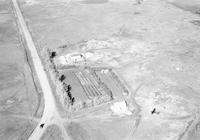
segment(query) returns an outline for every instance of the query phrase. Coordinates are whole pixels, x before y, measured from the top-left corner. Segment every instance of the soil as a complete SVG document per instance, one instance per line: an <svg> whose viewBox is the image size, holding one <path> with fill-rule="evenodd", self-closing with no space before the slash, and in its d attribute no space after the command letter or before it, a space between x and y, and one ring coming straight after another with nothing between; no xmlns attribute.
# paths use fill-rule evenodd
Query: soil
<svg viewBox="0 0 200 140"><path fill-rule="evenodd" d="M199 12L200 6L199 0L145 0L138 4L132 0L74 0L70 1L64 0L20 0L20 6L39 53L48 48L53 50L66 49L66 53L73 52L78 52L91 53L90 61L94 64L100 64L112 67L125 82L132 94L131 99L138 104L140 112L128 117L123 117L109 118L102 113L98 119L95 118L89 113L77 119L65 124L66 131L72 139L108 139L165 140L179 139L194 140L200 139L199 130L199 124L200 88L199 84L200 54L200 39ZM13 18L5 6L9 4L2 0L0 22L0 40L2 51L0 51L1 55L6 59L1 59L2 63L2 78L5 84L0 84L0 87L5 91L1 93L2 99L8 99L6 92L10 92L26 83L23 78L24 68L24 56L23 49L16 49L16 46L21 46L17 37ZM30 86L28 89L32 96L29 102L21 99L27 99L24 89L19 96L10 99L7 103L11 103L19 100L22 101L14 106L11 110L12 112L28 114L32 113L37 103L37 96L36 96L30 74L26 71ZM48 135L56 136L61 133L48 130ZM30 104L20 106L20 105L29 103ZM155 109L155 113L151 113ZM21 107L19 111L18 106Z"/></svg>
<svg viewBox="0 0 200 140"><path fill-rule="evenodd" d="M0 124L0 140L8 140L27 139L33 130L36 125L38 120L42 113L42 102L41 93L37 91L36 83L34 74L32 73L29 60L26 55L20 36L15 18L9 1L1 0L0 3L0 57L1 55L0 64Z"/></svg>
<svg viewBox="0 0 200 140"><path fill-rule="evenodd" d="M41 139L42 140L64 140L63 136L62 138L62 133L58 126L54 125L50 125L52 126L48 126L46 130Z"/></svg>

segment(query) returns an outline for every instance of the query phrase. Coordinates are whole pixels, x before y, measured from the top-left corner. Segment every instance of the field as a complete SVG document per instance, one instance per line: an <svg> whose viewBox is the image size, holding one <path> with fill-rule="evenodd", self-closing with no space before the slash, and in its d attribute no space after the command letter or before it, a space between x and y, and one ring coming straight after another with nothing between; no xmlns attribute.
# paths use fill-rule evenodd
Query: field
<svg viewBox="0 0 200 140"><path fill-rule="evenodd" d="M68 71L63 72L65 76L67 77L65 81L67 84L71 85L72 88L71 93L72 91L74 98L75 96L76 101L84 101L88 99L87 95L86 95L84 90L80 82L77 78L77 77L74 72L69 70L70 71Z"/></svg>
<svg viewBox="0 0 200 140"><path fill-rule="evenodd" d="M57 125L51 125L50 127L49 125L45 132L41 138L41 140L56 140L54 139L59 140L64 140L63 136L62 138L62 133L60 129Z"/></svg>
<svg viewBox="0 0 200 140"><path fill-rule="evenodd" d="M24 140L27 139L34 129L42 115L43 107L43 100L42 93L40 89L37 85L37 79L34 74L31 68L31 63L29 58L24 49L23 43L19 33L17 25L16 20L13 14L12 8L9 1L0 0L0 53L1 57L0 62L0 140L15 140L20 139Z"/></svg>
<svg viewBox="0 0 200 140"><path fill-rule="evenodd" d="M88 98L91 99L94 97L101 96L103 92L101 94L100 88L100 84L98 83L98 79L94 79L96 78L92 75L91 75L89 71L88 72L86 71L79 71L81 72L76 72L75 74L78 78L78 79L83 87L85 92L86 93Z"/></svg>
<svg viewBox="0 0 200 140"><path fill-rule="evenodd" d="M20 0L19 3L29 29L41 58L45 59L41 52L47 49L58 50L64 54L69 53L78 52L83 54L88 62L87 66L104 67L112 68L120 77L120 80L124 82L130 93L129 100L135 103L135 107L139 111L130 116L122 117L111 113L109 106L110 104L97 108L93 107L91 112L83 111L76 119L70 118L69 122L65 123L66 132L70 135L71 139L106 139L167 140L178 139L193 140L199 140L199 124L200 88L199 84L200 80L200 75L199 71L200 67L200 33L199 0L144 0L140 5L132 0L74 0L70 1L64 0ZM67 83L72 82L73 85L72 89L78 100L83 100L97 96L101 93L96 86L91 86L93 79L85 73L75 73L67 72ZM15 45L21 46L16 36L16 31L14 30L12 18L8 16L6 21L4 16L0 23L2 28L1 39L2 46L8 46L13 49ZM28 97L23 90L18 98L19 104L15 104L11 110L18 107L17 112L23 112L30 117L33 113L37 104L37 97L34 91L34 87L30 86L31 99L27 101ZM24 67L21 65L22 57L11 63L20 67L14 72L7 70L8 73L20 81L11 81L8 75L8 85L17 85L8 89L17 89L23 82L23 74L19 74ZM110 83L113 79L108 72L108 77L103 74L98 73L99 77L106 83L115 94L115 96L121 98L121 93L125 90L116 82ZM19 50L13 51L6 48L0 52L5 59L7 69L7 61L12 59L6 55L9 52L11 56L24 56ZM31 83L29 72L26 71L28 81ZM31 103L30 108L26 105L21 108L20 104L28 104ZM76 77L81 83L73 81ZM8 11L2 8L2 12ZM31 110L28 114L25 110ZM79 88L80 84L85 86ZM7 86L2 85L2 89ZM134 122L138 118L137 124ZM14 97L8 104L13 101Z"/></svg>
<svg viewBox="0 0 200 140"><path fill-rule="evenodd" d="M83 68L77 67L76 67L69 69L65 69L59 70L59 74L62 75L64 75L66 78L62 81L64 90L69 84L71 88L70 92L72 96L73 97L70 97L75 99L75 104L82 104L82 105L84 109L84 104L87 106L91 106L91 107L102 103L107 102L112 100L113 96L115 91L113 91L108 87L108 83L104 83L100 77L98 77L98 76L93 68L89 68L87 67ZM67 94L64 96L69 96L67 92L67 91L62 94Z"/></svg>
<svg viewBox="0 0 200 140"><path fill-rule="evenodd" d="M130 118L131 117L121 117L123 118L104 119L98 119L82 120L74 122L70 122L69 124L66 124L66 130L72 138L72 139L77 140L75 139L80 139L87 140L85 139L104 140L109 139L109 140L113 139L118 140L125 139L129 139L131 138L135 128L137 127L136 122L137 122L134 117Z"/></svg>
<svg viewBox="0 0 200 140"><path fill-rule="evenodd" d="M119 77L112 72L112 70L105 69L109 71L105 72L99 71L96 71L96 73L99 77L102 82L106 84L113 94L113 95L114 98L125 99L123 98L129 94L127 89L125 88L123 84L119 79Z"/></svg>

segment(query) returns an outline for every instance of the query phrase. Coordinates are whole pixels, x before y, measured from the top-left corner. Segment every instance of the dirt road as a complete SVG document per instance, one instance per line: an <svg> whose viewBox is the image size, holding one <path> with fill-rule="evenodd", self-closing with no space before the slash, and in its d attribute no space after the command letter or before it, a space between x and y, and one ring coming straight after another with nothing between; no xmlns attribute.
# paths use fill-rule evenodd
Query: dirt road
<svg viewBox="0 0 200 140"><path fill-rule="evenodd" d="M64 130L64 129L63 125L60 125L59 123L61 119L57 110L53 93L51 88L46 74L44 70L44 68L38 54L31 36L29 32L23 17L16 0L12 0L16 15L17 16L20 28L22 31L27 44L27 49L29 52L31 56L36 73L41 87L43 92L44 98L44 111L42 117L40 121L33 132L29 138L29 140L39 140L42 136L46 128L50 125L56 123L58 123L61 128L61 130ZM64 136L65 140L67 138L67 134L63 131Z"/></svg>

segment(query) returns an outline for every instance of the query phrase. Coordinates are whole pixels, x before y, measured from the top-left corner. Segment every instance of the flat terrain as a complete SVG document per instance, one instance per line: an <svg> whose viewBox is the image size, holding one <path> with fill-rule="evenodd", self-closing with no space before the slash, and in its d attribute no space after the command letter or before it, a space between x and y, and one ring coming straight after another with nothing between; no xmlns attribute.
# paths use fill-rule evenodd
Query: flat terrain
<svg viewBox="0 0 200 140"><path fill-rule="evenodd" d="M26 140L30 134L33 130L42 114L42 95L37 87L36 88L37 81L34 81L34 75L31 69L29 59L24 49L18 29L17 25L10 2L5 0L1 0L0 3L0 57L1 55L0 64L0 140L15 140L19 139Z"/></svg>
<svg viewBox="0 0 200 140"><path fill-rule="evenodd" d="M200 139L199 127L200 117L200 75L199 71L200 67L200 18L199 14L200 4L199 0L144 0L141 4L137 4L134 0L53 0L19 0L19 4L41 58L46 59L43 53L47 48L63 51L80 52L88 56L89 63L94 65L112 67L124 82L131 92L131 100L137 104L140 111L135 114L128 116L118 116L108 113L109 107L105 106L87 112L83 115L73 119L62 122L68 135L74 140L111 140L116 139L133 140L196 140ZM5 1L1 0L0 15L0 37L0 46L2 59L0 61L2 65L0 73L1 78L0 84L2 119L4 124L1 131L0 139L14 139L14 136L29 133L34 127L37 122L30 123L36 107L38 103L38 99L30 73L31 73L26 61L23 48L21 46L14 18L9 7L9 3ZM61 132L57 125L50 125L46 130L41 139L63 139ZM11 103L18 101L13 107ZM28 91L24 91L28 85ZM13 122L12 117L17 120ZM21 94L18 94L18 88ZM27 129L21 129L26 126Z"/></svg>
<svg viewBox="0 0 200 140"><path fill-rule="evenodd" d="M132 99L135 100L140 107L141 111L139 115L141 116L139 123L131 126L123 122L119 126L126 125L122 128L113 126L116 123L111 123L109 127L106 122L108 129L116 128L113 132L109 132L104 129L98 133L100 128L104 128L102 121L97 122L90 121L85 124L80 121L74 124L70 124L66 126L67 132L71 135L72 139L118 139L132 139L143 140L190 139L198 139L199 135L194 124L189 123L198 120L198 113L200 101L199 87L200 51L199 45L200 43L200 28L198 24L200 17L195 11L198 10L198 1L194 1L190 2L181 0L181 1L146 0L139 5L131 0L124 1L116 0L105 1L105 0L72 1L54 0L50 1L44 0L42 1L36 0L28 2L21 0L20 4L24 15L37 46L38 50L42 52L44 48L58 49L60 47L72 48L76 51L83 52L90 52L90 60L96 63L109 66L114 68L126 83L132 93ZM195 9L190 8L197 5ZM126 133L121 131L126 129ZM87 126L90 124L92 128Z"/></svg>
<svg viewBox="0 0 200 140"><path fill-rule="evenodd" d="M50 125L52 126L48 126L48 127L43 135L42 134L41 140L64 140L63 136L62 138L62 133L60 129L57 125Z"/></svg>

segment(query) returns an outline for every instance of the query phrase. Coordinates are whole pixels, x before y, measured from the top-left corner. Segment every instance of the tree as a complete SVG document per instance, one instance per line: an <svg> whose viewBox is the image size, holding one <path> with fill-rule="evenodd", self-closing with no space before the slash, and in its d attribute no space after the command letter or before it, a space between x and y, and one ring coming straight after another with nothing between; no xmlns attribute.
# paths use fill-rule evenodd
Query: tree
<svg viewBox="0 0 200 140"><path fill-rule="evenodd" d="M56 56L56 52L54 51L50 53L50 58L52 59Z"/></svg>
<svg viewBox="0 0 200 140"><path fill-rule="evenodd" d="M72 96L71 105L73 105L74 104L75 100L74 96L73 98Z"/></svg>
<svg viewBox="0 0 200 140"><path fill-rule="evenodd" d="M66 78L65 75L62 74L59 79L62 83L65 79Z"/></svg>
<svg viewBox="0 0 200 140"><path fill-rule="evenodd" d="M71 85L68 85L67 88L67 92L70 92L72 88Z"/></svg>

